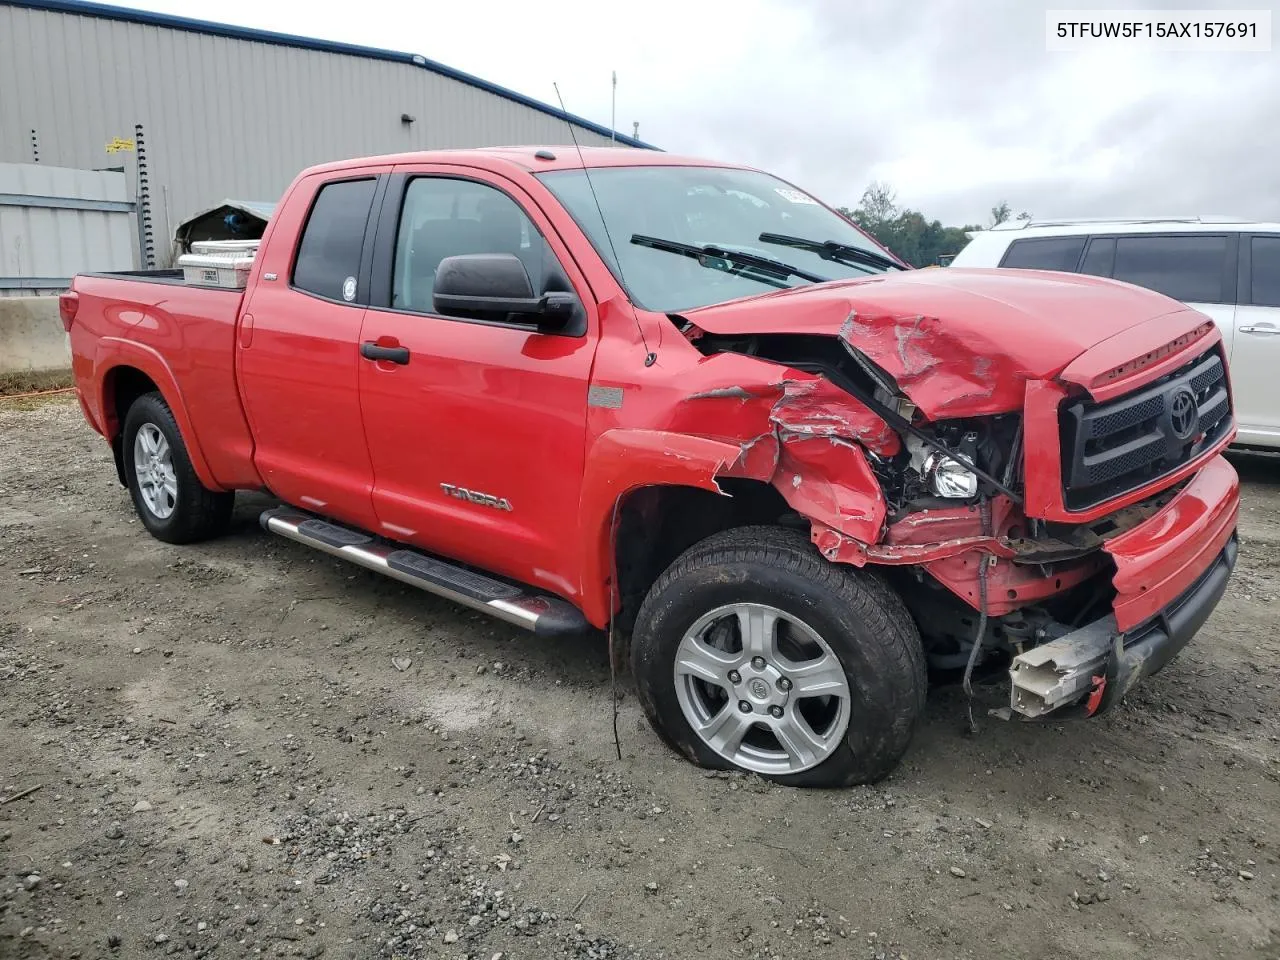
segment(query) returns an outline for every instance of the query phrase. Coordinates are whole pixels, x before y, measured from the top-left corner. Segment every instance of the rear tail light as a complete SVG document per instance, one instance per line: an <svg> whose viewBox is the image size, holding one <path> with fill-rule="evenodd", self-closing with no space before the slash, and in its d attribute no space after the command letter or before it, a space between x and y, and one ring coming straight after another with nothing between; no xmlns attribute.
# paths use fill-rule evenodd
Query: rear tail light
<svg viewBox="0 0 1280 960"><path fill-rule="evenodd" d="M69 332L73 324L78 310L79 302L78 294L72 290L59 295L59 313L65 330Z"/></svg>

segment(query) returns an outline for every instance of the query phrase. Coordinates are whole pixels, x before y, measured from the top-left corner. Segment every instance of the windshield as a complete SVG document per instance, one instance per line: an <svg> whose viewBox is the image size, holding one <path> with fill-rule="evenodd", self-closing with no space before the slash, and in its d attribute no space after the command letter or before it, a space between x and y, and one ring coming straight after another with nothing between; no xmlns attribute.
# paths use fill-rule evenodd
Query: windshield
<svg viewBox="0 0 1280 960"><path fill-rule="evenodd" d="M589 184L583 170L550 171L537 175L569 211L636 305L659 312L676 312L821 280L864 277L888 270L882 249L856 228L805 193L772 176L756 171L694 166L641 166L591 169ZM779 261L786 269L760 269L759 260ZM699 256L701 247L722 255ZM597 198L609 231L603 228Z"/></svg>

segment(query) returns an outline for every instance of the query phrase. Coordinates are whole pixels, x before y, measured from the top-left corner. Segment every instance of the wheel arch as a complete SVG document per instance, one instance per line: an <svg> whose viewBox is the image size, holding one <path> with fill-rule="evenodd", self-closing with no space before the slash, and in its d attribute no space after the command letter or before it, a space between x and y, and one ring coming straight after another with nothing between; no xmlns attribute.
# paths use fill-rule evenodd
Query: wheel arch
<svg viewBox="0 0 1280 960"><path fill-rule="evenodd" d="M111 345L111 358L99 364L100 404L104 434L111 445L119 479L124 484L123 424L129 408L142 395L155 391L164 399L175 419L193 469L204 486L213 492L225 489L215 479L204 456L176 379L164 359L156 352L139 344L117 341Z"/></svg>
<svg viewBox="0 0 1280 960"><path fill-rule="evenodd" d="M791 509L777 489L767 481L730 477L719 480L720 493L714 493L703 488L680 485L650 485L632 489L619 503L613 548L613 563L617 576L618 626L629 632L641 603L656 579L689 547L715 534L735 528L760 525L783 526L794 517L796 529L807 535L809 524Z"/></svg>
<svg viewBox="0 0 1280 960"><path fill-rule="evenodd" d="M780 510L789 509L769 480L775 466L771 459L765 467L757 468L750 449L733 443L665 431L616 428L598 436L588 452L581 500L582 610L592 624L603 629L623 605L623 594L647 589L645 578L651 571L653 580L692 540L673 553L662 540L674 516L694 519L688 525L710 535L729 526L744 525L735 518L760 515L761 504L779 505ZM645 519L657 516L663 522L645 525ZM625 570L627 579L621 584L614 580ZM682 528L674 539L683 540L687 534Z"/></svg>

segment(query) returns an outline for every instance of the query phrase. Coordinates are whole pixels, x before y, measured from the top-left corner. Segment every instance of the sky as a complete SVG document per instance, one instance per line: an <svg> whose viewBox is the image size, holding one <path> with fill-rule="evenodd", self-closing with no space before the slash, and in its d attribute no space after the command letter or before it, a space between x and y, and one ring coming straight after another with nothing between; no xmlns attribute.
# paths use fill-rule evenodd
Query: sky
<svg viewBox="0 0 1280 960"><path fill-rule="evenodd" d="M833 205L854 206L872 180L891 185L899 203L948 224L985 223L999 200L1040 217L1216 215L1280 221L1280 40L1273 52L1161 52L1133 48L1047 52L1045 10L1070 4L1037 0L734 0L730 2L529 0L362 0L358 6L285 0L112 0L120 5L417 53L553 104L557 82L569 111L608 126L611 112L611 73L617 71L616 127L667 151L755 165L791 180ZM1076 2L1097 9L1270 9L1279 31L1278 0L1096 3Z"/></svg>

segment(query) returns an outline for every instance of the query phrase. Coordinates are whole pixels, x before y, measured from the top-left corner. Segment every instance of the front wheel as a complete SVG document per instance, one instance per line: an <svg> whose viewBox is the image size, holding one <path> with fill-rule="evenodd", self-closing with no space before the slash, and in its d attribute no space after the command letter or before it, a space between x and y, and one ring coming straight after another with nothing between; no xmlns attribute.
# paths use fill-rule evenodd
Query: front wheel
<svg viewBox="0 0 1280 960"><path fill-rule="evenodd" d="M653 585L640 609L632 641L632 666L647 717L663 739L700 766L755 772L789 785L825 787L875 782L893 770L905 753L923 710L927 682L923 651L916 627L897 595L875 574L828 563L801 534L775 527L731 529L690 547Z"/></svg>
<svg viewBox="0 0 1280 960"><path fill-rule="evenodd" d="M152 535L165 542L183 544L207 539L224 532L229 525L234 503L234 494L209 490L202 485L193 468L175 419L168 405L157 391L138 397L126 414L122 438L126 480L138 517Z"/></svg>

